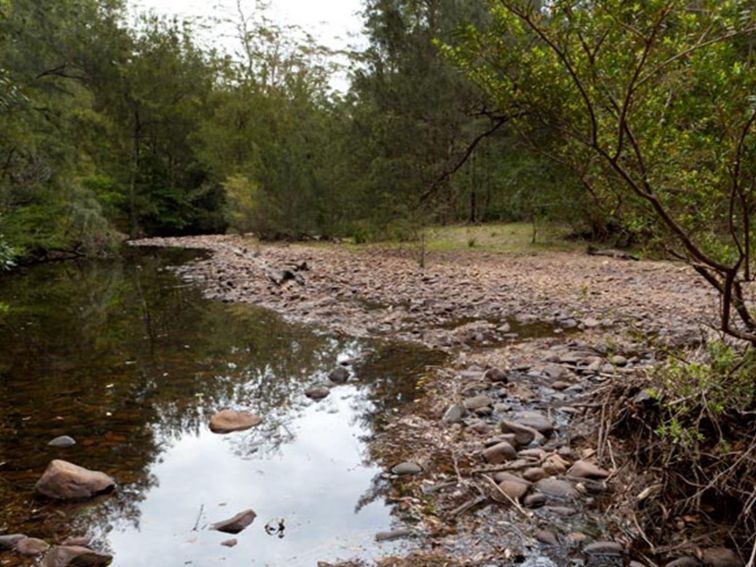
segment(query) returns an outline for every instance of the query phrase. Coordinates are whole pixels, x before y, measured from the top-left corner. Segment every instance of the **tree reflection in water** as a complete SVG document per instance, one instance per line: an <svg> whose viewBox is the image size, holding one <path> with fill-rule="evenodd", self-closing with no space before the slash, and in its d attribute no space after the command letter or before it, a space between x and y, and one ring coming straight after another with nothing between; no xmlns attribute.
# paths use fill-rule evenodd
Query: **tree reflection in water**
<svg viewBox="0 0 756 567"><path fill-rule="evenodd" d="M336 339L289 325L271 313L244 305L228 305L204 300L198 290L179 281L165 268L197 254L178 251L130 251L126 260L40 266L0 282L0 298L11 305L11 312L0 321L4 338L0 354L0 531L21 531L57 542L72 533L92 533L103 547L117 539L107 533L146 530L141 522L149 501L183 473L176 460L193 458L196 451L212 453L219 462L186 466L202 478L182 480L195 482L199 493L229 470L261 469L272 491L281 475L309 478L313 485L326 486L329 481L350 503L349 514L381 498L377 474L364 445L380 422L376 417L413 398L416 378L427 365L439 362L439 354L404 345ZM120 481L117 495L83 504L56 504L32 499L33 484L51 458L66 458L89 468L106 471ZM219 438L208 433L206 424L213 412L226 407L248 409L264 417L264 423L256 429ZM323 403L315 405L303 398L302 390L312 382L324 381L339 359L358 357L355 384L337 387ZM358 458L367 481L355 494L345 492L353 477L340 478L340 468L327 463ZM66 450L48 448L47 441L62 433L73 436L78 444ZM166 518L173 527L191 529L196 517ZM302 486L296 487L303 507L317 507ZM335 444L324 454L317 453L330 434ZM320 470L338 478L317 479ZM230 494L225 488L216 487L218 494Z"/></svg>

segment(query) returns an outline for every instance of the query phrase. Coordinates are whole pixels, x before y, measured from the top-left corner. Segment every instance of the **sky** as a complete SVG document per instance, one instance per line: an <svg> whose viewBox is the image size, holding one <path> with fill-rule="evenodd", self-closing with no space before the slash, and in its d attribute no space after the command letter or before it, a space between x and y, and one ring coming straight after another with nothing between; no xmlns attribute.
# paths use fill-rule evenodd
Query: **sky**
<svg viewBox="0 0 756 567"><path fill-rule="evenodd" d="M362 22L359 13L362 7L362 0L269 0L269 17L279 24L295 24L314 36L322 44L335 49L344 49L352 45L359 45ZM155 10L158 14L186 17L217 17L225 14L232 15L236 13L236 0L130 0L131 9L140 9ZM255 0L241 0L245 12L250 13L254 10Z"/></svg>

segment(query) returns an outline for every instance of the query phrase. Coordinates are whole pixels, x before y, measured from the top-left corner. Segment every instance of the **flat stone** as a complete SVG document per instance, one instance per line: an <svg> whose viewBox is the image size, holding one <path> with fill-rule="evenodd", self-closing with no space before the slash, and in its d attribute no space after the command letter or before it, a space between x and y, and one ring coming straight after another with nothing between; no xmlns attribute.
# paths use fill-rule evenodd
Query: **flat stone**
<svg viewBox="0 0 756 567"><path fill-rule="evenodd" d="M535 532L535 537L538 541L547 545L551 545L555 546L559 544L557 536L550 530L541 529Z"/></svg>
<svg viewBox="0 0 756 567"><path fill-rule="evenodd" d="M493 464L497 464L516 459L517 453L513 446L509 442L503 441L484 450L482 453L483 458L488 462Z"/></svg>
<svg viewBox="0 0 756 567"><path fill-rule="evenodd" d="M246 430L258 425L262 422L262 418L256 415L247 412L225 409L212 416L209 425L211 431L215 433L222 434Z"/></svg>
<svg viewBox="0 0 756 567"><path fill-rule="evenodd" d="M515 435L517 445L521 446L525 446L531 443L535 439L536 431L532 428L528 427L523 424L507 420L503 420L500 425L500 428L503 433L511 433Z"/></svg>
<svg viewBox="0 0 756 567"><path fill-rule="evenodd" d="M531 493L524 498L523 503L525 507L532 508L537 508L541 507L545 505L547 501L546 495L539 493Z"/></svg>
<svg viewBox="0 0 756 567"><path fill-rule="evenodd" d="M90 547L91 541L91 537L84 535L86 536L76 536L67 538L60 544L66 546L86 547Z"/></svg>
<svg viewBox="0 0 756 567"><path fill-rule="evenodd" d="M346 382L349 378L350 374L346 368L342 367L334 368L328 375L329 380L337 384L341 384Z"/></svg>
<svg viewBox="0 0 756 567"><path fill-rule="evenodd" d="M27 537L26 535L22 534L4 534L0 536L0 551L10 550L14 549L17 542Z"/></svg>
<svg viewBox="0 0 756 567"><path fill-rule="evenodd" d="M85 547L71 546L55 546L46 554L42 562L42 567L104 567L110 564L114 558L110 555L97 552Z"/></svg>
<svg viewBox="0 0 756 567"><path fill-rule="evenodd" d="M482 394L465 399L463 402L464 408L468 410L473 411L489 407L493 404L493 400L487 395Z"/></svg>
<svg viewBox="0 0 756 567"><path fill-rule="evenodd" d="M77 443L72 437L65 435L54 438L48 444L48 446L59 448L65 448L73 446Z"/></svg>
<svg viewBox="0 0 756 567"><path fill-rule="evenodd" d="M519 412L514 415L514 420L521 425L535 430L547 436L553 432L554 428L554 424L544 415L537 412L527 411Z"/></svg>
<svg viewBox="0 0 756 567"><path fill-rule="evenodd" d="M532 467L527 469L523 473L523 478L531 482L536 482L546 477L546 472L542 468L538 467Z"/></svg>
<svg viewBox="0 0 756 567"><path fill-rule="evenodd" d="M408 537L412 534L411 530L407 528L401 528L389 531L380 532L375 535L375 541L380 542L391 541Z"/></svg>
<svg viewBox="0 0 756 567"><path fill-rule="evenodd" d="M712 548L703 549L702 556L703 563L708 567L743 567L744 563L734 551L723 547L716 547Z"/></svg>
<svg viewBox="0 0 756 567"><path fill-rule="evenodd" d="M576 498L580 495L570 482L563 480L551 478L546 478L534 483L537 490L549 496L561 498Z"/></svg>
<svg viewBox="0 0 756 567"><path fill-rule="evenodd" d="M236 546L238 544L238 540L235 538L230 538L232 539L225 540L220 543L220 545L231 548Z"/></svg>
<svg viewBox="0 0 756 567"><path fill-rule="evenodd" d="M580 478L597 479L604 479L610 476L609 472L588 461L582 460L577 460L567 472L569 476Z"/></svg>
<svg viewBox="0 0 756 567"><path fill-rule="evenodd" d="M583 551L587 554L592 555L616 556L624 554L624 546L618 542L604 541L597 541L584 547Z"/></svg>
<svg viewBox="0 0 756 567"><path fill-rule="evenodd" d="M322 386L314 386L309 388L304 392L307 397L314 400L318 400L322 399L326 397L330 394L330 390L326 387Z"/></svg>
<svg viewBox="0 0 756 567"><path fill-rule="evenodd" d="M50 545L46 542L40 539L27 537L25 537L16 542L15 550L20 554L26 556L35 556L40 555L49 549Z"/></svg>
<svg viewBox="0 0 756 567"><path fill-rule="evenodd" d="M63 460L52 460L35 486L36 493L53 499L64 500L86 499L113 490L115 486L115 481L105 473L97 471L92 471Z"/></svg>
<svg viewBox="0 0 756 567"><path fill-rule="evenodd" d="M237 514L231 518L213 524L209 527L214 530L226 533L237 534L241 532L253 522L256 517L256 513L252 509L247 509Z"/></svg>
<svg viewBox="0 0 756 567"><path fill-rule="evenodd" d="M408 462L403 462L396 465L391 469L391 472L396 475L402 476L409 475L414 475L423 472L423 468L419 464L412 462L406 461Z"/></svg>
<svg viewBox="0 0 756 567"><path fill-rule="evenodd" d="M464 416L466 411L463 405L457 404L452 404L446 411L441 419L442 423L449 424L457 423L461 421Z"/></svg>
<svg viewBox="0 0 756 567"><path fill-rule="evenodd" d="M490 368L484 373L484 377L491 382L504 383L508 382L508 378L506 373L498 368Z"/></svg>
<svg viewBox="0 0 756 567"><path fill-rule="evenodd" d="M499 490L513 500L518 500L524 496L528 491L529 487L528 484L519 480L505 480L499 483L498 486Z"/></svg>

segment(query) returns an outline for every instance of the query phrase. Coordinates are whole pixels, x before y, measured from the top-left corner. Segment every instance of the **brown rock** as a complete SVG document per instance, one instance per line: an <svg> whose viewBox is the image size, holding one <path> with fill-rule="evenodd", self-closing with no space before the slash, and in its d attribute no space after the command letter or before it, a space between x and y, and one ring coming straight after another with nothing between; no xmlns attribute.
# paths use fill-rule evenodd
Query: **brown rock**
<svg viewBox="0 0 756 567"><path fill-rule="evenodd" d="M535 538L540 542L549 545L555 546L559 544L557 537L553 532L549 530L542 529L535 532Z"/></svg>
<svg viewBox="0 0 756 567"><path fill-rule="evenodd" d="M546 478L535 483L535 487L541 492L549 496L552 496L560 498L576 498L580 495L575 488L568 481L550 478Z"/></svg>
<svg viewBox="0 0 756 567"><path fill-rule="evenodd" d="M236 538L232 538L221 542L221 546L230 547L228 548L234 547L238 544L238 540Z"/></svg>
<svg viewBox="0 0 756 567"><path fill-rule="evenodd" d="M580 478L597 479L604 479L609 477L610 473L594 464L588 461L582 460L577 460L567 472L569 476Z"/></svg>
<svg viewBox="0 0 756 567"><path fill-rule="evenodd" d="M110 564L114 560L112 556L94 551L88 548L73 546L55 546L46 554L42 562L42 567L104 567Z"/></svg>
<svg viewBox="0 0 756 567"><path fill-rule="evenodd" d="M532 467L527 469L523 473L523 478L531 482L536 482L546 477L546 472L542 468L538 467Z"/></svg>
<svg viewBox="0 0 756 567"><path fill-rule="evenodd" d="M550 435L554 429L554 423L544 415L537 412L527 411L516 413L513 420L526 427L533 429L546 436Z"/></svg>
<svg viewBox="0 0 756 567"><path fill-rule="evenodd" d="M330 392L328 388L321 386L314 386L305 390L305 395L309 398L316 400L322 399L328 396Z"/></svg>
<svg viewBox="0 0 756 567"><path fill-rule="evenodd" d="M492 382L499 382L504 383L508 382L507 374L499 368L490 368L484 373L484 377L488 380Z"/></svg>
<svg viewBox="0 0 756 567"><path fill-rule="evenodd" d="M708 567L743 567L744 563L734 551L723 547L712 548L704 549L702 555L702 562Z"/></svg>
<svg viewBox="0 0 756 567"><path fill-rule="evenodd" d="M498 486L499 490L513 500L518 500L526 494L529 488L528 484L519 480L505 480L499 483Z"/></svg>
<svg viewBox="0 0 756 567"><path fill-rule="evenodd" d="M483 394L464 399L463 404L464 408L469 411L473 411L489 407L493 404L493 400L489 397Z"/></svg>
<svg viewBox="0 0 756 567"><path fill-rule="evenodd" d="M514 434L516 441L519 446L525 446L532 442L536 436L536 432L535 430L520 423L505 420L500 423L501 432Z"/></svg>
<svg viewBox="0 0 756 567"><path fill-rule="evenodd" d="M41 539L26 537L19 540L16 544L15 549L19 554L27 556L35 556L40 555L50 548L49 544Z"/></svg>
<svg viewBox="0 0 756 567"><path fill-rule="evenodd" d="M256 415L247 412L225 409L212 416L209 426L212 432L222 434L238 431L246 430L258 425L262 422L262 418Z"/></svg>
<svg viewBox="0 0 756 567"><path fill-rule="evenodd" d="M483 458L488 462L493 464L497 464L516 459L517 454L516 451L510 443L503 441L484 450L482 453Z"/></svg>
<svg viewBox="0 0 756 567"><path fill-rule="evenodd" d="M226 533L237 534L241 532L253 522L256 517L256 513L252 509L247 509L226 520L210 525L211 529L212 529Z"/></svg>
<svg viewBox="0 0 756 567"><path fill-rule="evenodd" d="M79 499L84 499L113 490L115 486L115 481L103 472L89 470L63 460L52 460L35 486L37 493L50 498L62 500Z"/></svg>
<svg viewBox="0 0 756 567"><path fill-rule="evenodd" d="M27 537L23 534L5 534L0 536L0 551L11 550L15 548L17 542Z"/></svg>

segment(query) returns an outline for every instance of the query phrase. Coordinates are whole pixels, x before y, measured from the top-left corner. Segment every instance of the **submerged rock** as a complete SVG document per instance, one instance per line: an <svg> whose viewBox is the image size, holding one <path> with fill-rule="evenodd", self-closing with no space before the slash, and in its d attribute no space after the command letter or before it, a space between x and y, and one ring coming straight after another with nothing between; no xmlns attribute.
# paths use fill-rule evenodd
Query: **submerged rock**
<svg viewBox="0 0 756 567"><path fill-rule="evenodd" d="M46 554L42 562L42 567L104 567L110 564L114 558L110 555L97 552L85 547L71 546L55 546Z"/></svg>
<svg viewBox="0 0 756 567"><path fill-rule="evenodd" d="M220 531L225 533L238 534L251 524L256 517L256 513L252 509L247 509L226 520L215 523L210 526L212 530Z"/></svg>
<svg viewBox="0 0 756 567"><path fill-rule="evenodd" d="M318 400L322 399L326 397L330 394L330 390L326 387L322 386L314 386L305 390L305 395L309 398L314 400Z"/></svg>
<svg viewBox="0 0 756 567"><path fill-rule="evenodd" d="M262 422L262 418L256 415L247 412L225 409L212 416L209 425L211 432L222 434L238 431L246 430L258 425Z"/></svg>
<svg viewBox="0 0 756 567"><path fill-rule="evenodd" d="M65 435L54 438L48 444L48 446L59 448L65 448L73 446L77 443L72 437Z"/></svg>
<svg viewBox="0 0 756 567"><path fill-rule="evenodd" d="M115 481L105 473L97 471L92 471L63 460L52 460L35 486L36 492L42 495L53 499L64 500L85 499L93 496L111 491L115 488Z"/></svg>

